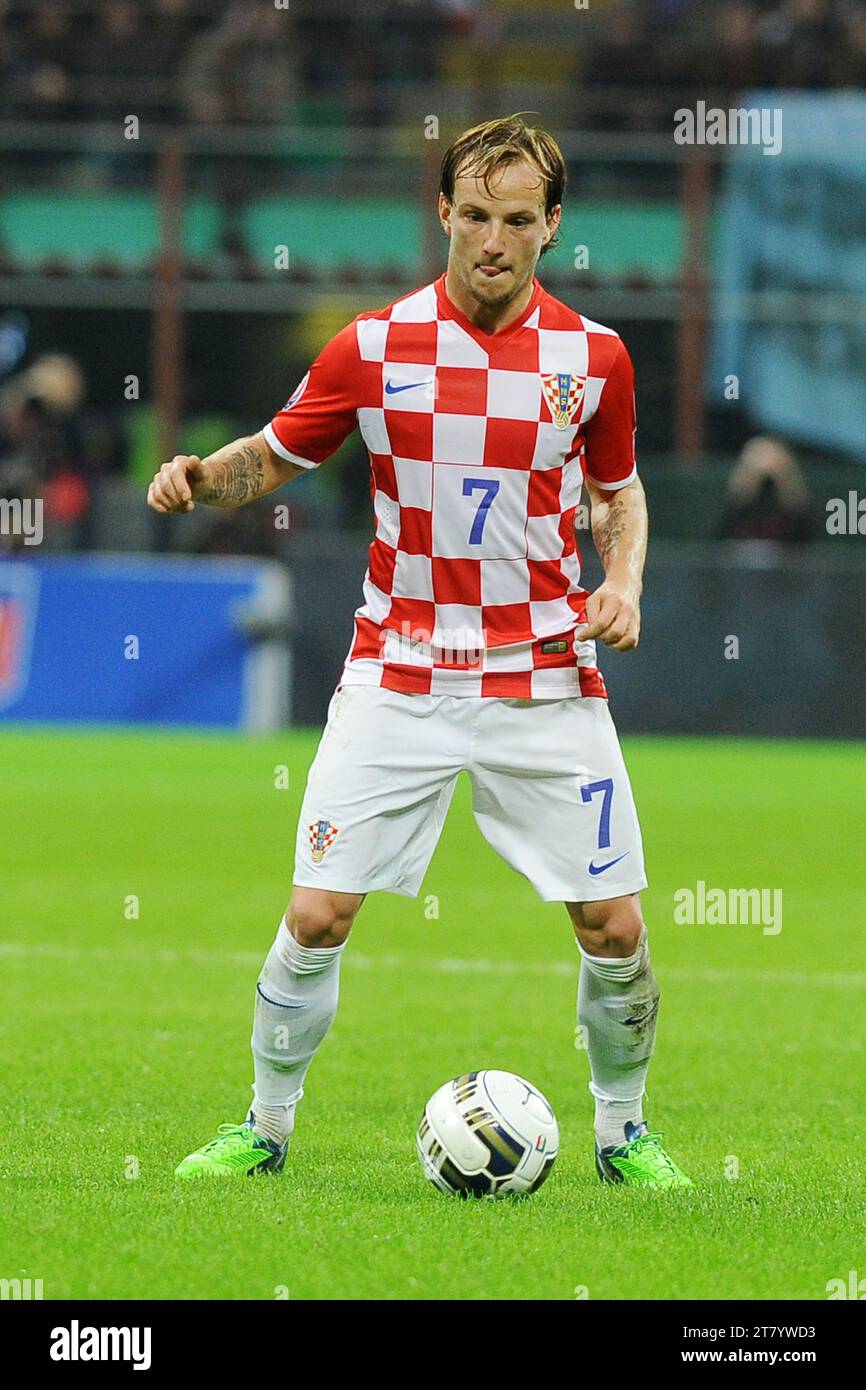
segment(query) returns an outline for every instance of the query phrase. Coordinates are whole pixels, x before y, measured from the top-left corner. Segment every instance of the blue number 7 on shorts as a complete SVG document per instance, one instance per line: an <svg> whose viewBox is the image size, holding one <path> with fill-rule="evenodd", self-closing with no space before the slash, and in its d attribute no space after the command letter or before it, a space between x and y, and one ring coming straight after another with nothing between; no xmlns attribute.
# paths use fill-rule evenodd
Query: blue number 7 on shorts
<svg viewBox="0 0 866 1390"><path fill-rule="evenodd" d="M584 803L589 803L595 794L601 792L603 796L598 831L598 849L610 848L610 821L613 790L613 778L607 778L581 787L581 796Z"/></svg>

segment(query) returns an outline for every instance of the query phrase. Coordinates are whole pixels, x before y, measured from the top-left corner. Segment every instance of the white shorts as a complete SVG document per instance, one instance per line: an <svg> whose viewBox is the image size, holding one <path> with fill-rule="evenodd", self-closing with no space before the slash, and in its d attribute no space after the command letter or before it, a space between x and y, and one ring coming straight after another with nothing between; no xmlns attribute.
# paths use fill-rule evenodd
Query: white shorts
<svg viewBox="0 0 866 1390"><path fill-rule="evenodd" d="M441 832L459 772L466 771L471 779L473 817L488 844L532 884L543 901L584 902L623 896L646 887L641 836L625 764L606 700L598 698L527 699L399 693L377 686L343 685L330 701L327 723L310 770L298 827L294 884L353 894L384 890L416 897Z"/></svg>

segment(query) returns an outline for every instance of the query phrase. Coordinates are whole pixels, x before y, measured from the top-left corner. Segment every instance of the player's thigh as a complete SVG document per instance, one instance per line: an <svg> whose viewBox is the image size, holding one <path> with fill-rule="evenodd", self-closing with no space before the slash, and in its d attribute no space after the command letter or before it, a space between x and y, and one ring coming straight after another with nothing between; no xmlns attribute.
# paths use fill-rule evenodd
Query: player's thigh
<svg viewBox="0 0 866 1390"><path fill-rule="evenodd" d="M585 903L628 896L646 886L641 835L627 771L606 700L574 697L551 701L498 701L492 704L473 767L473 808L477 823L491 846L533 883L543 900Z"/></svg>
<svg viewBox="0 0 866 1390"><path fill-rule="evenodd" d="M297 885L353 894L382 889L415 895L442 828L462 756L461 739L468 744L469 724L457 701L429 695L405 695L373 686L345 685L332 698L328 721L309 774L298 827L294 881Z"/></svg>

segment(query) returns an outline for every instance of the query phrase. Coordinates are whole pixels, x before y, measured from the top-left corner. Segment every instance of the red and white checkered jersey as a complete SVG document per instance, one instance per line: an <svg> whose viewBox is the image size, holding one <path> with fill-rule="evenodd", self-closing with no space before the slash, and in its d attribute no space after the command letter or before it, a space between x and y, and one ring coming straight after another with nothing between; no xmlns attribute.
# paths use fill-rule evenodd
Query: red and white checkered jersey
<svg viewBox="0 0 866 1390"><path fill-rule="evenodd" d="M574 631L584 622L586 597L574 524L585 474L602 489L621 488L636 476L633 369L625 346L613 330L588 320L548 294L536 280L526 311L499 333L485 335L448 299L443 277L379 311L362 314L332 339L263 434L277 455L307 468L318 467L358 425L369 453L376 530L341 683L373 684L404 692L509 697L606 696L592 642L582 643Z"/></svg>

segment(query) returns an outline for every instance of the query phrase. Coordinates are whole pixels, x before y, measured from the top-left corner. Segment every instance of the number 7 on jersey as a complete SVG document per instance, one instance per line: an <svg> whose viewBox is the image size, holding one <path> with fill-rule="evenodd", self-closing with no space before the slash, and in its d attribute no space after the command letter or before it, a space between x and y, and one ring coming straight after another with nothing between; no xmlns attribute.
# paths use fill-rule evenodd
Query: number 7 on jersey
<svg viewBox="0 0 866 1390"><path fill-rule="evenodd" d="M469 496L480 489L484 494L479 503L470 531L469 544L481 544L485 520L490 507L500 488L500 481L496 479L490 479L465 477L463 481L463 496Z"/></svg>

